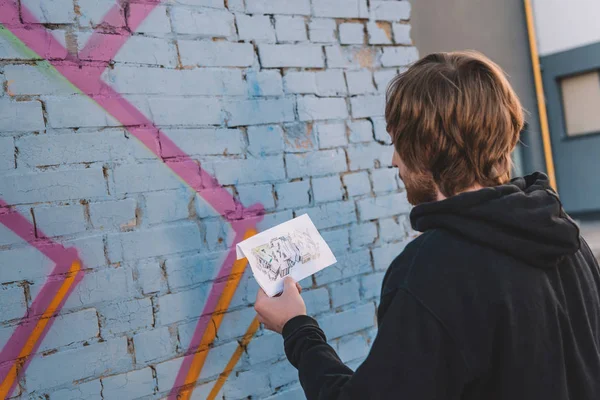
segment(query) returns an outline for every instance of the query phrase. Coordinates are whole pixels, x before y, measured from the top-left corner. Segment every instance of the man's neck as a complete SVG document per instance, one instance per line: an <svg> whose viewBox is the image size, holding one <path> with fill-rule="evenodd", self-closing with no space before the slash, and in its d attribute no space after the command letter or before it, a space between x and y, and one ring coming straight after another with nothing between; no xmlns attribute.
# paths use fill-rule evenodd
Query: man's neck
<svg viewBox="0 0 600 400"><path fill-rule="evenodd" d="M479 190L483 188L484 187L476 183L476 185L456 193L457 195L461 193L470 192ZM439 189L438 187L437 192L437 201L440 201L446 199L447 197L443 195Z"/></svg>

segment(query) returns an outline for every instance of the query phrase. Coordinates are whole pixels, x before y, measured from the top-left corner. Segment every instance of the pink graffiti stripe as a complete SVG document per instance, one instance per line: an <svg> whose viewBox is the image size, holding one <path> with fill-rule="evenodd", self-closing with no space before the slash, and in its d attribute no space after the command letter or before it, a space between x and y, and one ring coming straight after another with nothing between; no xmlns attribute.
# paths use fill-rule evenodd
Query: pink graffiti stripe
<svg viewBox="0 0 600 400"><path fill-rule="evenodd" d="M245 232L262 220L263 207L259 204L245 207L235 199L220 185L216 179L191 158L161 131L154 128L154 124L134 106L117 92L101 80L100 76L106 67L105 62L115 55L126 40L127 35L120 39L105 37L118 35L106 35L96 31L81 53L94 61L90 63L83 63L77 60L39 24L23 25L19 22L18 7L10 0L0 0L0 21L6 21L5 27L37 54L45 58L70 82L96 102L123 125L135 137L160 159L184 182L198 193L218 214L223 216L231 225L235 233L235 243L242 239ZM224 282L230 274L235 258L235 245L230 250L217 275L216 280L200 315L206 316L214 312L224 287ZM173 388L183 385L191 362L190 354L194 352L205 332L209 318L202 317L199 321ZM160 1L152 1L142 7L131 8L130 23L134 26L138 26ZM22 5L21 12L24 20L35 22L35 17ZM114 18L115 6L109 13L108 18ZM161 154L168 154L174 158L164 159ZM156 132L160 138L160 147L157 142Z"/></svg>

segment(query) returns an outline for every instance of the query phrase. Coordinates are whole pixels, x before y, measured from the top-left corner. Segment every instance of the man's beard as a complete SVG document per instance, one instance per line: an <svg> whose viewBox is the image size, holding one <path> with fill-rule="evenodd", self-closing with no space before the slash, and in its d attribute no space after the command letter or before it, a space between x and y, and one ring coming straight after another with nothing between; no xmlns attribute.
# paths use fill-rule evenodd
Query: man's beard
<svg viewBox="0 0 600 400"><path fill-rule="evenodd" d="M416 173L406 173L405 176L400 176L404 183L408 201L414 206L424 203L437 201L438 195L437 187L433 178L430 174Z"/></svg>

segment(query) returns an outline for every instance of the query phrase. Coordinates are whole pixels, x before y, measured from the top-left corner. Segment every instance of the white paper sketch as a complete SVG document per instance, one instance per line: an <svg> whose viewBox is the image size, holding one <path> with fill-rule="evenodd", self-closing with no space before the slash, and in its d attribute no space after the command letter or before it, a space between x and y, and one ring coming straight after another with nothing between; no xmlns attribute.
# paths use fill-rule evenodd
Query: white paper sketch
<svg viewBox="0 0 600 400"><path fill-rule="evenodd" d="M238 259L247 257L257 282L269 296L274 296L283 289L283 279L289 275L298 281L336 262L335 257L306 213L303 215L260 233L238 244L236 248Z"/></svg>

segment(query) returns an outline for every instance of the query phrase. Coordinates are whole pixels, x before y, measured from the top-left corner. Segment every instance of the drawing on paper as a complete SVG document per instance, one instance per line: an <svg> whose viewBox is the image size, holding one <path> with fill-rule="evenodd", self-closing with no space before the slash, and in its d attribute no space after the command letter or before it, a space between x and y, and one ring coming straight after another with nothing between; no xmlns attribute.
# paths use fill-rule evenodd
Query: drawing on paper
<svg viewBox="0 0 600 400"><path fill-rule="evenodd" d="M304 264L311 260L319 259L319 245L311 236L308 232L302 232L297 229L292 232L272 238L268 243L254 247L251 251L256 258L258 269L269 278L269 280L274 281L281 277L289 275L291 269L300 264Z"/></svg>

